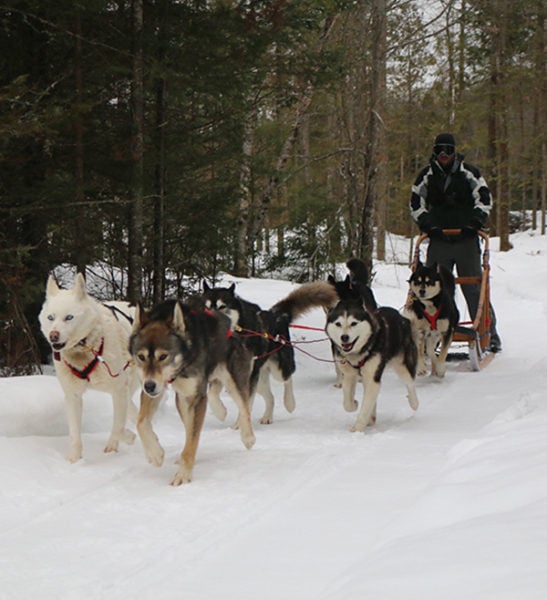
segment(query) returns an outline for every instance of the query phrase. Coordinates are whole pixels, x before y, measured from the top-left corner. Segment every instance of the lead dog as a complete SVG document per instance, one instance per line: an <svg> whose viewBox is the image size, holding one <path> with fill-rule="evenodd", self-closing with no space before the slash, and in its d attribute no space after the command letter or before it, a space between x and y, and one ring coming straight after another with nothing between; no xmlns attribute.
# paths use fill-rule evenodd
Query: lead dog
<svg viewBox="0 0 547 600"><path fill-rule="evenodd" d="M454 299L455 291L455 280L453 274L443 266L435 264L428 267L419 262L409 280L411 299L402 313L409 318L412 324L413 333L418 350L418 375L424 375L426 371L425 356L429 357L431 364L431 374L443 378L446 371L446 359L456 326L459 320L459 313ZM436 351L440 345L440 351L438 357Z"/></svg>
<svg viewBox="0 0 547 600"><path fill-rule="evenodd" d="M407 387L409 405L415 411L418 407L418 400L415 389L417 350L412 336L410 322L393 308L383 307L373 312L367 310L360 300L343 300L327 315L326 332L333 344L335 351L335 358L344 374L342 383L345 411L352 412L358 409L358 404L354 397L357 381L361 379L364 389L364 395L359 414L351 430L363 432L367 425L373 425L376 419L376 405L381 383L382 376L386 367L392 367Z"/></svg>
<svg viewBox="0 0 547 600"><path fill-rule="evenodd" d="M191 481L196 454L207 406L207 387L210 381L219 380L228 390L236 402L240 412L239 423L242 442L248 450L255 444L255 438L251 424L249 408L249 382L252 364L252 356L242 343L238 335L231 330L229 319L224 315L194 308L175 301L166 301L148 312L138 307L129 346L142 384L141 401L137 424L137 429L148 461L155 466L161 466L164 458L164 452L152 427L152 419L168 384L172 384L176 397L176 406L186 431L185 444L179 460L179 468L170 485L179 485Z"/></svg>
<svg viewBox="0 0 547 600"><path fill-rule="evenodd" d="M127 348L131 327L131 317L125 308L123 312L113 304L109 306L100 303L87 294L85 281L82 274L78 272L73 288L68 290L60 290L53 276L48 277L45 300L39 315L41 330L52 348L56 373L64 393L70 440L69 452L66 457L69 462L77 462L82 456L82 444L81 429L83 394L89 388L109 393L113 402L113 418L112 431L103 451L108 452L118 451L119 441L133 443L136 434L125 428L128 406L136 413L131 398L138 385Z"/></svg>

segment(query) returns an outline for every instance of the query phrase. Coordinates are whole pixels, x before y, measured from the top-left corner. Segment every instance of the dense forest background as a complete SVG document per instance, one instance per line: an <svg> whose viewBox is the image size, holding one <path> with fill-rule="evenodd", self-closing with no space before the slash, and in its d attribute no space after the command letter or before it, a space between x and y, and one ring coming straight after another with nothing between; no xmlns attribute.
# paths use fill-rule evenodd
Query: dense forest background
<svg viewBox="0 0 547 600"><path fill-rule="evenodd" d="M59 264L69 264L86 273L100 265L110 296L153 304L168 295L185 294L185 287L223 271L246 277L282 271L297 280L322 277L352 253L370 262L384 257L385 231L411 236L417 232L408 215L409 190L418 170L427 162L436 133L454 131L460 151L483 171L496 200L491 232L500 236L500 249L509 250L510 216L532 214L531 226L545 232L546 171L546 0L442 0L426 3L415 0L175 0L86 1L0 0L0 261L0 369L9 374L41 362L45 353L36 321L48 273Z"/></svg>

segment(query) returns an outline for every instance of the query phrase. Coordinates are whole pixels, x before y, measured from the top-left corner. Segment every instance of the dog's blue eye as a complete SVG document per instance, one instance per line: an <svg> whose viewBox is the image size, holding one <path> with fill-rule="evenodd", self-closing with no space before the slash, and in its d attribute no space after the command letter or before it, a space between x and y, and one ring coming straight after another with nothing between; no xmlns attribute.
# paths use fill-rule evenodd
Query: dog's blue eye
<svg viewBox="0 0 547 600"><path fill-rule="evenodd" d="M65 321L69 321L73 319L73 315L70 314L65 317Z"/></svg>
<svg viewBox="0 0 547 600"><path fill-rule="evenodd" d="M50 314L50 315L47 316L47 318L49 321L53 321L54 320L54 316Z"/></svg>

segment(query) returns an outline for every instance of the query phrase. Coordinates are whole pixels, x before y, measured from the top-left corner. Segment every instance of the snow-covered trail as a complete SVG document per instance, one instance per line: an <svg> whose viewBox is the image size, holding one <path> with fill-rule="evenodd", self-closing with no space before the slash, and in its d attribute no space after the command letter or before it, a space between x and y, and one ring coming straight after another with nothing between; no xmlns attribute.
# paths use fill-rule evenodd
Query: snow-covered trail
<svg viewBox="0 0 547 600"><path fill-rule="evenodd" d="M495 256L493 274L494 300L505 350L482 373L472 373L466 363L450 363L444 382L426 376L418 380L419 409L415 414L408 405L403 384L387 372L379 399L377 425L363 434L348 432L356 414L343 412L341 390L334 388L334 368L328 362L331 350L321 331L295 330L296 340L323 340L302 346L310 355L298 351L295 381L296 411L289 415L277 400L273 425L259 425L264 403L258 397L252 414L258 443L248 452L231 426L236 416L232 400L224 398L230 414L224 424L207 414L192 484L176 488L168 486L185 436L171 396L159 410L154 426L167 453L164 465L158 469L146 464L139 441L115 455L102 454L111 419L110 399L98 393L87 395L84 407L84 460L72 466L62 459L69 443L60 387L53 376L0 379L0 465L2 476L0 512L0 599L87 599L302 600L465 598L540 599L547 593L547 573L543 565L547 542L547 414L544 391L547 377L547 354L545 350L547 261L531 247L521 250L518 282L514 276L517 258L510 254ZM375 286L379 302L399 307L405 301L405 268L380 265ZM248 281L237 284L240 295L268 307L292 288L287 282ZM301 323L321 329L325 319L320 310L301 318ZM281 397L281 386L275 386L276 399Z"/></svg>

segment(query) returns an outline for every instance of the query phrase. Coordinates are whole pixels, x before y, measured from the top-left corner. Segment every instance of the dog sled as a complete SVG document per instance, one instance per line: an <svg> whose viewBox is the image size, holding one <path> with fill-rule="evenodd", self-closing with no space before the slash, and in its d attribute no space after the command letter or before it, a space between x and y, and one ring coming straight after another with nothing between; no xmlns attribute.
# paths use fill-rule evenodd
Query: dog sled
<svg viewBox="0 0 547 600"><path fill-rule="evenodd" d="M489 276L490 272L489 257L489 236L481 231L477 232L483 243L482 256L482 275L475 277L456 277L455 281L457 285L467 284L480 286L480 294L477 312L473 321L467 322L460 322L456 327L452 343L468 344L468 358L473 371L479 371L488 365L494 357L493 353L488 351L490 344L490 326L491 320L490 297L490 285ZM413 272L417 267L420 257L421 244L430 237L424 232L417 239L411 268ZM448 236L461 234L461 229L444 229L443 234ZM453 360L459 358L461 354L449 353L447 360Z"/></svg>

